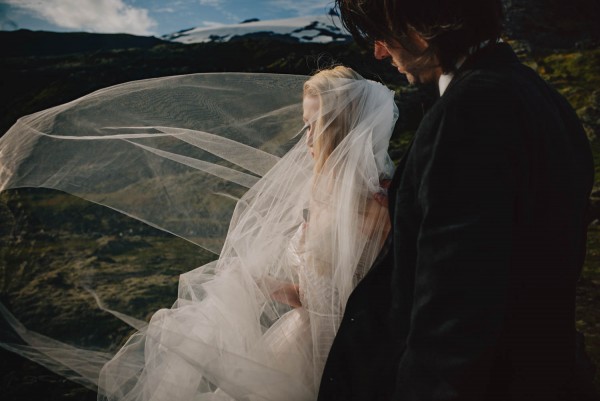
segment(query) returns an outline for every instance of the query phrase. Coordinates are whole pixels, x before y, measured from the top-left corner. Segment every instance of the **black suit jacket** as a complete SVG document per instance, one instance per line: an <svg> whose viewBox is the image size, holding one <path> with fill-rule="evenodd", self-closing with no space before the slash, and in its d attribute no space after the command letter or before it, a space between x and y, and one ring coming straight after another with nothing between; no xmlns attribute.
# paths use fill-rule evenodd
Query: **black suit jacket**
<svg viewBox="0 0 600 401"><path fill-rule="evenodd" d="M490 45L471 56L456 75L448 89L425 116L408 151L395 174L389 194L392 231L388 243L371 270L350 296L342 323L330 353L320 387L319 400L404 400L576 400L576 374L575 287L585 255L585 216L593 180L593 165L589 144L577 116L566 101L530 69L519 62L508 44Z"/></svg>

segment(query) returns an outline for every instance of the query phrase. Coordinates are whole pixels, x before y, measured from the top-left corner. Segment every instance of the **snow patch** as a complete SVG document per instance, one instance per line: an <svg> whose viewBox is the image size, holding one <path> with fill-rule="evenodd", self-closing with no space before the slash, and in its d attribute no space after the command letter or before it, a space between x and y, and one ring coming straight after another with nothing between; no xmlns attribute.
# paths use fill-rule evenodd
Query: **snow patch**
<svg viewBox="0 0 600 401"><path fill-rule="evenodd" d="M183 30L163 36L162 39L183 43L226 42L233 38L256 37L270 37L283 40L288 40L300 42L315 43L343 42L351 40L349 33L344 29L338 16L332 15L312 16L277 20L257 21L250 21L238 24L207 27L200 27Z"/></svg>

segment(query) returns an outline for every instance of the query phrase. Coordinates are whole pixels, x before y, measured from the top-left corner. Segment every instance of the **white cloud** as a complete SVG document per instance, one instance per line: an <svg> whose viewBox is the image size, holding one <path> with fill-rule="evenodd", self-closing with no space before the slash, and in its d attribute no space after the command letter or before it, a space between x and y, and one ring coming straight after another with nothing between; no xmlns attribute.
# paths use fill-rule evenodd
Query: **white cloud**
<svg viewBox="0 0 600 401"><path fill-rule="evenodd" d="M128 33L142 35L148 35L153 33L152 29L158 24L148 16L148 10L127 5L121 0L2 0L6 3L29 12L33 15L63 28L74 29L80 29L86 31L108 33Z"/></svg>
<svg viewBox="0 0 600 401"><path fill-rule="evenodd" d="M334 7L334 0L305 0L301 1L293 0L269 0L268 4L273 7L284 10L295 12L297 15L302 16L318 14L324 14L328 8Z"/></svg>
<svg viewBox="0 0 600 401"><path fill-rule="evenodd" d="M223 0L199 0L199 3L202 5L207 6L218 7L222 5L223 4Z"/></svg>
<svg viewBox="0 0 600 401"><path fill-rule="evenodd" d="M225 25L225 24L221 22L211 21L202 21L201 23L203 27L216 27Z"/></svg>

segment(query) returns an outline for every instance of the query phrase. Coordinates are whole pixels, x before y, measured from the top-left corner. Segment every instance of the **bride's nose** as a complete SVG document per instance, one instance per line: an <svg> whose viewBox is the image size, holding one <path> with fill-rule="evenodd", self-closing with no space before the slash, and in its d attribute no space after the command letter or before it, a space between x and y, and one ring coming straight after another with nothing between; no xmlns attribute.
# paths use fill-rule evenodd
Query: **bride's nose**
<svg viewBox="0 0 600 401"><path fill-rule="evenodd" d="M306 141L306 145L310 148L314 147L313 146L313 134L311 128L309 128L307 132Z"/></svg>

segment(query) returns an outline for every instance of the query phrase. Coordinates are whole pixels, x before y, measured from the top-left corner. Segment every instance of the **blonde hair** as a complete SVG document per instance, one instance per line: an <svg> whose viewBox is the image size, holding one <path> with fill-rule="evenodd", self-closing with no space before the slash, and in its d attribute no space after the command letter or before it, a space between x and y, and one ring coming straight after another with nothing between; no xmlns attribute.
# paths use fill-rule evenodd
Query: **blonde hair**
<svg viewBox="0 0 600 401"><path fill-rule="evenodd" d="M326 111L334 109L331 105L324 104L327 102L331 102L338 98L337 96L327 97L323 96L323 94L339 87L339 83L338 79L349 80L364 80L363 77L350 68L339 65L331 68L319 71L304 83L303 92L303 97L312 96L317 98L319 102L319 107L318 116L315 122L314 129L318 134L314 139L313 146L316 156L314 170L316 172L320 172L329 156L347 135L350 129L356 102L350 102L344 111L332 116ZM329 117L330 121L325 120Z"/></svg>

